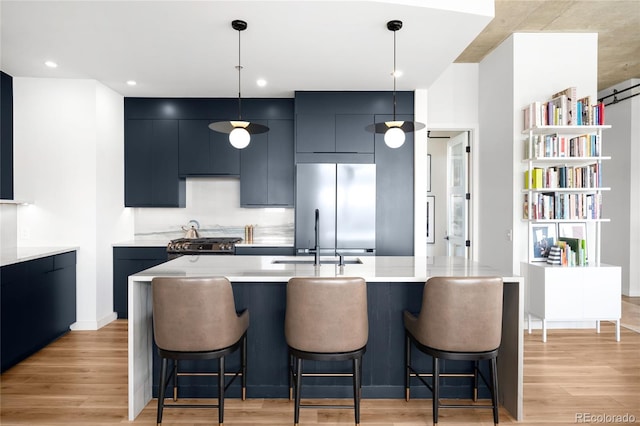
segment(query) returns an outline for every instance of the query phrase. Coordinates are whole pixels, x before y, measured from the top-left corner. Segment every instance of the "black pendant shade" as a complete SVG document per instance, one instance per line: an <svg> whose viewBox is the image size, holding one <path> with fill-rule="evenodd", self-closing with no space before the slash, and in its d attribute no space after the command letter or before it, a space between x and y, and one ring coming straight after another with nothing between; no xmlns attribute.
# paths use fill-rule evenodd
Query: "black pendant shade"
<svg viewBox="0 0 640 426"><path fill-rule="evenodd" d="M387 29L394 33L393 68L393 119L385 122L379 122L366 126L365 130L371 132L381 134L385 134L385 143L392 148L397 148L404 143L404 134L413 132L425 128L425 124L418 122L397 120L396 117L396 32L402 28L403 23L399 20L387 21Z"/></svg>
<svg viewBox="0 0 640 426"><path fill-rule="evenodd" d="M249 143L251 134L265 133L269 131L268 127L263 125L249 122L242 119L241 98L241 54L240 33L247 29L247 22L240 20L234 20L231 24L232 28L238 32L238 64L236 68L238 71L238 120L223 121L210 123L208 127L212 130L221 133L229 134L230 143L235 147L239 149L245 148Z"/></svg>

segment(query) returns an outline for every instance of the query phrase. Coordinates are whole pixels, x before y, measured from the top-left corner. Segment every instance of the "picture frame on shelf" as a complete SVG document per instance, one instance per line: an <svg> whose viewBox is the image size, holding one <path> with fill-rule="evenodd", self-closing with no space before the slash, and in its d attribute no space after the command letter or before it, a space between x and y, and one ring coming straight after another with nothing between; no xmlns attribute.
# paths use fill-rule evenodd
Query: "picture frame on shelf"
<svg viewBox="0 0 640 426"><path fill-rule="evenodd" d="M575 238L585 240L587 239L587 228L586 223L582 222L566 222L558 224L558 238Z"/></svg>
<svg viewBox="0 0 640 426"><path fill-rule="evenodd" d="M427 192L431 192L431 154L427 154L426 175L426 190Z"/></svg>
<svg viewBox="0 0 640 426"><path fill-rule="evenodd" d="M427 244L435 244L435 196L427 196L427 213L426 220Z"/></svg>
<svg viewBox="0 0 640 426"><path fill-rule="evenodd" d="M531 235L529 253L530 260L534 262L539 261L546 261L550 250L557 240L557 231L555 223L537 223L531 225Z"/></svg>

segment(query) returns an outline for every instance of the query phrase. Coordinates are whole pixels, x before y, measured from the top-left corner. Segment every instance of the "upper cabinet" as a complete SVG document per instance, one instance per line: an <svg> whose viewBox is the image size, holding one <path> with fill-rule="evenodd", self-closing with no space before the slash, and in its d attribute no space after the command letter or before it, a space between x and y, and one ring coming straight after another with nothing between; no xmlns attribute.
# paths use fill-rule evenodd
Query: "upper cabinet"
<svg viewBox="0 0 640 426"><path fill-rule="evenodd" d="M8 199L10 200L14 198L13 183L13 86L12 77L5 73L0 71L0 199Z"/></svg>
<svg viewBox="0 0 640 426"><path fill-rule="evenodd" d="M255 121L259 124L267 125L270 129L268 133L253 135L250 145L241 151L240 156L241 173L240 186L240 201L242 207L263 207L267 206L292 207L294 203L294 127L293 120L269 120L265 122Z"/></svg>
<svg viewBox="0 0 640 426"><path fill-rule="evenodd" d="M248 207L261 206L293 206L293 169L294 165L293 128L293 99L243 99L243 118L267 125L272 129L266 134L252 135L251 144L243 150L233 149L228 140L228 135L211 131L208 126L212 122L238 118L238 101L232 98L125 98L125 205L133 207L185 207L185 178L192 176L241 176L241 204Z"/></svg>
<svg viewBox="0 0 640 426"><path fill-rule="evenodd" d="M240 150L236 149L230 145L227 135L210 130L208 126L211 122L223 120L213 119L204 120L179 120L179 176L208 176L225 175L238 176L240 172Z"/></svg>
<svg viewBox="0 0 640 426"><path fill-rule="evenodd" d="M185 181L178 176L178 120L164 120L130 119L125 121L125 207L185 207Z"/></svg>
<svg viewBox="0 0 640 426"><path fill-rule="evenodd" d="M296 132L295 142L296 162L374 163L375 143L375 134L364 130L366 126L374 123L376 115L393 113L393 98L391 92L296 92L295 105ZM413 114L413 92L397 92L397 114Z"/></svg>

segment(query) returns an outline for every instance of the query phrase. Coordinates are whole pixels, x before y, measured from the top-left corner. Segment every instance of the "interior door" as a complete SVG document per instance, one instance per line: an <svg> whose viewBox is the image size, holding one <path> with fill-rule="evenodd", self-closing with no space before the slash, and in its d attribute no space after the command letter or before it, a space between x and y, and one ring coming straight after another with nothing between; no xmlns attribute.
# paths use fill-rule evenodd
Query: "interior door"
<svg viewBox="0 0 640 426"><path fill-rule="evenodd" d="M469 154L467 150L469 143L469 137L468 132L463 132L447 141L447 186L448 190L447 213L447 233L445 238L447 242L447 256L470 258L469 224L468 223L470 207L469 181Z"/></svg>

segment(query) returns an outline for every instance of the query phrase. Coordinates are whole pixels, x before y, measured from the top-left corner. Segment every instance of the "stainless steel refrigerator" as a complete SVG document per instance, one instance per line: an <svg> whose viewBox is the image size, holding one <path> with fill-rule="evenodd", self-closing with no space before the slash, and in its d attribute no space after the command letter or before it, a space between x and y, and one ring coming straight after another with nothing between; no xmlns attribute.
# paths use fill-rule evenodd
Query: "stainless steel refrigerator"
<svg viewBox="0 0 640 426"><path fill-rule="evenodd" d="M376 203L376 164L296 164L295 234L296 253L302 254L315 247L315 210L319 209L319 244L322 256L333 255L337 252L346 255L375 255Z"/></svg>

